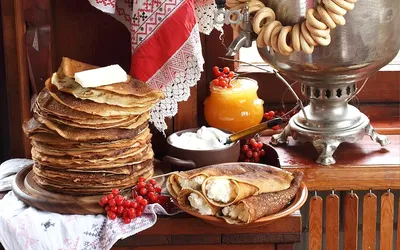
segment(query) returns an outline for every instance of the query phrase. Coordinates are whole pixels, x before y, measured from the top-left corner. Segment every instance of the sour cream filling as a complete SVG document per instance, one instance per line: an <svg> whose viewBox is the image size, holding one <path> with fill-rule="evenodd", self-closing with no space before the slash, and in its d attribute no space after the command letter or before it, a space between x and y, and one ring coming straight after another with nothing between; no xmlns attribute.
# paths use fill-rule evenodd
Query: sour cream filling
<svg viewBox="0 0 400 250"><path fill-rule="evenodd" d="M200 175L193 178L189 178L191 179L186 178L178 177L178 181L181 187L184 188L190 188L196 190L200 190L200 188L205 179L205 176Z"/></svg>
<svg viewBox="0 0 400 250"><path fill-rule="evenodd" d="M229 144L227 145L224 144L229 136L229 134L223 132L215 128L208 127L202 126L196 133L190 132L182 133L181 135L173 134L169 137L169 140L172 145L179 148L191 150L207 150L220 149L225 148L230 146Z"/></svg>
<svg viewBox="0 0 400 250"><path fill-rule="evenodd" d="M213 215L211 208L206 202L206 201L197 194L196 193L192 193L188 196L188 200L192 208L196 209L200 214L205 215Z"/></svg>
<svg viewBox="0 0 400 250"><path fill-rule="evenodd" d="M250 216L248 212L245 208L245 205L241 203L242 204L236 205L232 205L225 207L222 209L222 213L223 215L232 219L239 220L243 222L247 222L249 220L249 216Z"/></svg>
<svg viewBox="0 0 400 250"><path fill-rule="evenodd" d="M214 179L209 181L208 181L206 185L206 194L208 198L218 202L226 203L230 201L231 199L232 187L231 189L230 181L225 179Z"/></svg>

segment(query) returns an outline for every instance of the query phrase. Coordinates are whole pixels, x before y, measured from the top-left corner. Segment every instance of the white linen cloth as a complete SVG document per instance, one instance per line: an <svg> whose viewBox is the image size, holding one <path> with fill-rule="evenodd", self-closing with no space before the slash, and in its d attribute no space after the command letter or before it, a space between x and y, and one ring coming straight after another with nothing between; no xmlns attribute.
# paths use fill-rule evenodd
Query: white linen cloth
<svg viewBox="0 0 400 250"><path fill-rule="evenodd" d="M155 224L157 220L157 214L168 215L164 208L158 204L153 204L147 205L141 217L135 219L129 224L124 224L121 219L111 220L107 219L104 215L65 215L42 211L28 206L18 199L12 191L9 191L0 201L0 242L6 250L98 250L102 250L109 249L119 240L133 235L149 228ZM0 191L6 191L11 189L11 184L17 172L22 169L32 164L33 160L23 159L12 159L5 162L0 165Z"/></svg>

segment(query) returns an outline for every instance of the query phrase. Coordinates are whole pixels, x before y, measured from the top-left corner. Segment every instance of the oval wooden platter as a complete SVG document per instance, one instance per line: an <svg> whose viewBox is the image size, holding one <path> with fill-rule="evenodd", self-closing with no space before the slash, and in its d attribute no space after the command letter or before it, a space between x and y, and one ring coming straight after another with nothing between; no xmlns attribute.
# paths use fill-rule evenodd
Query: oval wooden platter
<svg viewBox="0 0 400 250"><path fill-rule="evenodd" d="M271 223L276 220L283 217L287 216L293 213L302 207L306 201L308 196L308 190L304 182L302 182L295 197L290 205L285 208L277 213L263 217L251 223L247 224L231 224L227 223L224 219L220 218L214 216L202 215L197 212L193 210L189 210L181 207L175 199L174 200L175 205L185 212L193 216L197 217L201 219L207 223L221 227L228 228L250 228L259 227Z"/></svg>
<svg viewBox="0 0 400 250"><path fill-rule="evenodd" d="M104 212L103 208L99 206L98 202L102 196L75 196L50 192L39 187L33 180L32 176L33 174L31 166L22 170L17 174L12 187L15 194L19 199L28 205L41 210L63 214L78 214L82 215L89 214L99 214Z"/></svg>

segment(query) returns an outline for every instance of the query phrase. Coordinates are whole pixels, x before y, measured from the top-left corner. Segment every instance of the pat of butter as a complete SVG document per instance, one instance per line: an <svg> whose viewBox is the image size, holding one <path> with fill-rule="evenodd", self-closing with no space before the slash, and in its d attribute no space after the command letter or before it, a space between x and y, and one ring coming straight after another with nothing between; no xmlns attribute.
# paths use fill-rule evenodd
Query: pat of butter
<svg viewBox="0 0 400 250"><path fill-rule="evenodd" d="M96 87L101 86L108 85L120 82L125 82L127 79L127 75L125 71L118 65L111 65L105 67L94 69L79 72L75 73L74 77L76 82L78 82L81 86L86 88L91 87Z"/></svg>

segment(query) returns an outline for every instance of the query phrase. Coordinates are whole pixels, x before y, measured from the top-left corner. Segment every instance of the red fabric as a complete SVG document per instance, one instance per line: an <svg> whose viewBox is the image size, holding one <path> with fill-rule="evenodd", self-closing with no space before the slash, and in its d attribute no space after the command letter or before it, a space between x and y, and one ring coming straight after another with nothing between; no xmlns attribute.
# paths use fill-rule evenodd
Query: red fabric
<svg viewBox="0 0 400 250"><path fill-rule="evenodd" d="M145 82L155 74L187 40L190 35L192 30L196 23L196 19L194 11L193 12L194 6L193 0L185 0L175 11L175 12L166 19L154 33L136 49L132 56L130 74L134 77Z"/></svg>

